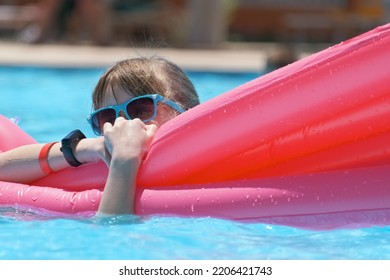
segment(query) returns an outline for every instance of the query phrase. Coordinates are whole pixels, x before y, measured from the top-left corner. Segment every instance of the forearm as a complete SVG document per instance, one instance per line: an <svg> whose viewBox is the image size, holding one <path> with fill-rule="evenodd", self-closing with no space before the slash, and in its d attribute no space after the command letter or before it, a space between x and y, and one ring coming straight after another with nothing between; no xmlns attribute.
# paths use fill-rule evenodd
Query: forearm
<svg viewBox="0 0 390 280"><path fill-rule="evenodd" d="M135 194L137 173L139 168L140 162L138 157L127 159L118 159L113 157L110 164L110 169L102 197L97 214L99 216L109 215L128 214L134 213L134 200Z"/></svg>
<svg viewBox="0 0 390 280"><path fill-rule="evenodd" d="M29 145L23 146L17 148L0 154L0 180L5 181L23 183L29 183L46 176L39 163L39 154L44 144L33 144ZM69 166L64 158L60 149L60 143L56 143L51 148L47 156L48 164L52 170L57 171Z"/></svg>
<svg viewBox="0 0 390 280"><path fill-rule="evenodd" d="M135 196L137 175L141 161L145 154L157 129L156 125L145 125L140 119L126 120L122 117L118 117L115 122L114 126L108 122L103 126L105 143L107 150L111 155L111 160L108 164L109 168L109 173L97 214L99 216L109 215L128 214L134 213L134 200Z"/></svg>
<svg viewBox="0 0 390 280"><path fill-rule="evenodd" d="M48 175L43 170L39 162L39 155L44 144L32 144L30 145L25 145L6 152L0 153L0 180L4 181L22 183L31 183ZM84 139L77 145L75 153L76 158L81 162L92 162L101 160L104 154L104 149L103 139L92 138L90 139ZM56 142L50 149L46 156L47 163L51 170L55 172L59 171L70 166L60 150L61 144Z"/></svg>

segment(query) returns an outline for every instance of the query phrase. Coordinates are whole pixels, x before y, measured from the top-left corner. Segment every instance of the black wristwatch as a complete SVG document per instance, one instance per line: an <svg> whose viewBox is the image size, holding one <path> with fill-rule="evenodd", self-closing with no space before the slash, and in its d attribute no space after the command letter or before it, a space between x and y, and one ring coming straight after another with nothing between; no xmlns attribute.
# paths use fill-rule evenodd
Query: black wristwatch
<svg viewBox="0 0 390 280"><path fill-rule="evenodd" d="M81 165L82 163L78 161L75 157L74 152L74 150L76 146L80 140L86 138L86 137L81 131L77 129L72 131L61 140L61 147L60 149L69 165L76 167Z"/></svg>

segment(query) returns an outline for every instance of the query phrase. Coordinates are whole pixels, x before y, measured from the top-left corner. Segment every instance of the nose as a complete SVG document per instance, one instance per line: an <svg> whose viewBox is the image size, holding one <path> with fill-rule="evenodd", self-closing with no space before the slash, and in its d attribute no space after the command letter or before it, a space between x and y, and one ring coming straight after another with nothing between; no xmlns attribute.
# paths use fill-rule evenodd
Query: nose
<svg viewBox="0 0 390 280"><path fill-rule="evenodd" d="M128 119L128 118L125 113L125 112L121 110L118 115L119 118L119 116L124 118L127 119Z"/></svg>

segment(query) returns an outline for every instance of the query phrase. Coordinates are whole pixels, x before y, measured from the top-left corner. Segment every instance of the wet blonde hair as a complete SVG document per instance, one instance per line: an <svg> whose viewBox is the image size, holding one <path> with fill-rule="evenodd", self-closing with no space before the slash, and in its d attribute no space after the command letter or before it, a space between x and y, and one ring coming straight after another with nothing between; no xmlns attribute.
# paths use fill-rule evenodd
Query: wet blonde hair
<svg viewBox="0 0 390 280"><path fill-rule="evenodd" d="M147 94L159 94L168 99L177 103L187 110L199 104L199 97L192 83L182 69L175 64L163 58L156 56L151 57L140 57L124 60L117 63L106 71L104 75L100 78L93 92L92 96L93 108L96 110L102 107L109 88L113 92L115 99L114 87L118 87L130 95L135 97Z"/></svg>

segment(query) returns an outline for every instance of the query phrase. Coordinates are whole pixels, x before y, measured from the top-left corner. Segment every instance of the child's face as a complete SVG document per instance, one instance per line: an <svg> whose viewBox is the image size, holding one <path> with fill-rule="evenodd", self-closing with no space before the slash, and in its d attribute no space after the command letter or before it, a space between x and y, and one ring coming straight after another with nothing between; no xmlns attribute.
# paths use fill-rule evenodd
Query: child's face
<svg viewBox="0 0 390 280"><path fill-rule="evenodd" d="M134 95L129 95L129 93L118 87L114 88L115 93L115 97L111 89L107 92L103 101L102 107L121 104L126 102L131 99L135 97ZM158 127L175 117L176 115L174 110L168 106L164 104L158 103L157 106L156 118L149 122L154 124L158 126ZM125 114L121 111L120 115L125 118L126 118Z"/></svg>

